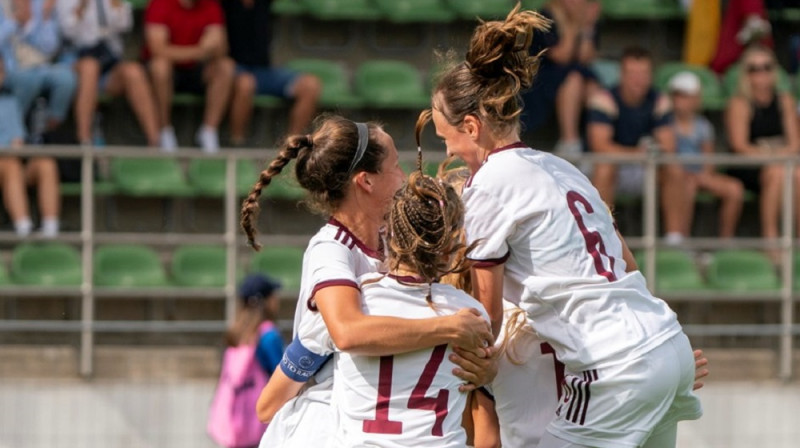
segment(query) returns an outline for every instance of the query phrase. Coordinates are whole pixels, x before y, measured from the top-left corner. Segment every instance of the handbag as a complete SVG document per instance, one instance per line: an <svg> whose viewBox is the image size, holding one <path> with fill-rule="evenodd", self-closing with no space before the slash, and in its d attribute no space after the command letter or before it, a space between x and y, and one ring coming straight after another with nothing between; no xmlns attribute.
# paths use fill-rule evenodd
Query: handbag
<svg viewBox="0 0 800 448"><path fill-rule="evenodd" d="M109 70L119 61L119 57L114 52L106 41L102 40L93 46L89 47L85 47L78 50L78 54L79 58L90 57L97 60L101 68L101 73L105 73Z"/></svg>

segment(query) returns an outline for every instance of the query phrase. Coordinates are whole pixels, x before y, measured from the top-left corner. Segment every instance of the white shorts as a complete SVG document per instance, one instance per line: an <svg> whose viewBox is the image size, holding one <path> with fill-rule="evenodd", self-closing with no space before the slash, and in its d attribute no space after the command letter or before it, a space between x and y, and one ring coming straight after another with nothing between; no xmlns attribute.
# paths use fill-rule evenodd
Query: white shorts
<svg viewBox="0 0 800 448"><path fill-rule="evenodd" d="M326 447L335 431L333 409L330 405L333 378L329 378L325 383L318 384L311 387L285 404L276 414L262 437L259 448L273 448L277 447L290 448Z"/></svg>
<svg viewBox="0 0 800 448"><path fill-rule="evenodd" d="M578 375L567 375L565 379L565 389L554 419L547 427L547 432L558 438L575 444L603 448L634 447L642 445L650 435L682 420L698 419L702 414L701 403L693 391L695 368L692 348L685 334L680 333L632 362L605 368L585 371Z"/></svg>

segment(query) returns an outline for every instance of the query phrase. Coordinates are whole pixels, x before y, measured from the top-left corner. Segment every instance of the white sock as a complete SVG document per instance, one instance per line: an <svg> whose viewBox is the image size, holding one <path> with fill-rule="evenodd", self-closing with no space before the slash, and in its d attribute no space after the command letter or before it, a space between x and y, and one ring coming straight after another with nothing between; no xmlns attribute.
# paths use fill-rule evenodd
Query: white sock
<svg viewBox="0 0 800 448"><path fill-rule="evenodd" d="M676 245L681 244L683 240L683 236L682 233L678 232L668 232L665 237L665 242L670 245Z"/></svg>
<svg viewBox="0 0 800 448"><path fill-rule="evenodd" d="M219 150L219 142L217 130L207 125L203 125L197 132L197 142L205 153L217 153Z"/></svg>
<svg viewBox="0 0 800 448"><path fill-rule="evenodd" d="M57 236L59 232L60 228L60 222L58 218L42 218L41 229L42 236L49 238L53 238Z"/></svg>
<svg viewBox="0 0 800 448"><path fill-rule="evenodd" d="M172 126L166 126L160 130L160 137L159 141L162 151L167 152L174 152L177 148L178 144L174 129Z"/></svg>
<svg viewBox="0 0 800 448"><path fill-rule="evenodd" d="M24 217L14 222L15 231L18 236L23 237L27 236L31 233L33 225L29 217Z"/></svg>

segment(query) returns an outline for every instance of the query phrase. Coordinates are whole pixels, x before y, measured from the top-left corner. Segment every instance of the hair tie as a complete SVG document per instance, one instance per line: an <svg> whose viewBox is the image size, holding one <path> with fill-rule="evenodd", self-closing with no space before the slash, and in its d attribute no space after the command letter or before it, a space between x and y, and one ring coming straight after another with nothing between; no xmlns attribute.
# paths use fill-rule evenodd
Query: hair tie
<svg viewBox="0 0 800 448"><path fill-rule="evenodd" d="M357 165L363 157L367 148L369 141L369 130L367 124L362 122L354 122L357 128L358 134L358 142L356 151L353 159L348 170L348 176L352 173Z"/></svg>

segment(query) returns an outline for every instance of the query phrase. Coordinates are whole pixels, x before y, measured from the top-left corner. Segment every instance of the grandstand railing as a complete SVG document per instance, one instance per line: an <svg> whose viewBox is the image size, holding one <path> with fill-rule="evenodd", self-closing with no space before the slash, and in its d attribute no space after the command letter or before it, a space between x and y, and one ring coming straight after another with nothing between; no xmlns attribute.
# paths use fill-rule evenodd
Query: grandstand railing
<svg viewBox="0 0 800 448"><path fill-rule="evenodd" d="M80 158L82 163L80 202L81 206L81 230L77 232L63 232L57 240L81 245L83 281L80 287L47 287L5 286L0 289L1 297L73 297L81 299L81 321L0 320L0 331L80 332L80 374L86 376L93 374L94 332L221 332L233 318L236 302L236 272L238 256L246 246L238 224L240 199L236 190L236 162L241 159L266 161L277 155L275 150L251 149L224 150L219 154L211 156L194 149L185 149L169 154L131 147L80 148L65 146L25 147L13 153L20 156L46 156ZM224 231L220 234L137 233L94 232L95 191L95 160L115 158L177 158L181 159L214 158L226 160L226 188L224 196ZM645 181L642 198L644 229L642 237L625 237L630 248L644 250L645 264L644 273L652 288L656 283L656 251L666 246L658 236L659 205L657 175L659 166L672 163L735 166L755 166L778 163L785 166L783 205L783 234L777 242L752 237L727 240L712 238L687 238L679 247L689 249L778 248L782 251L781 290L772 292L744 293L713 291L661 294L664 298L675 301L701 301L716 300L780 302L780 324L684 325L687 334L701 336L774 336L779 338L779 375L784 380L792 377L793 336L800 334L800 326L794 323L793 308L797 295L794 290L794 250L798 245L794 238L794 190L793 172L798 163L797 156L765 156L745 157L729 154L717 154L706 156L676 156L651 152L634 155L607 155L587 154L573 161L581 164L603 162L619 164L639 163L645 165ZM98 287L93 284L93 263L94 245L108 242L159 245L198 244L224 244L227 255L226 285L222 288L152 287L138 289ZM225 299L225 321L100 321L94 319L95 298L124 297L151 298L189 297L210 300ZM259 237L265 246L276 244L305 246L308 236L266 234ZM14 243L20 241L13 232L0 232L0 243ZM400 153L401 161L413 161L417 157L414 152L404 151ZM443 152L428 152L425 158L441 160ZM291 320L281 320L281 329L291 329Z"/></svg>

